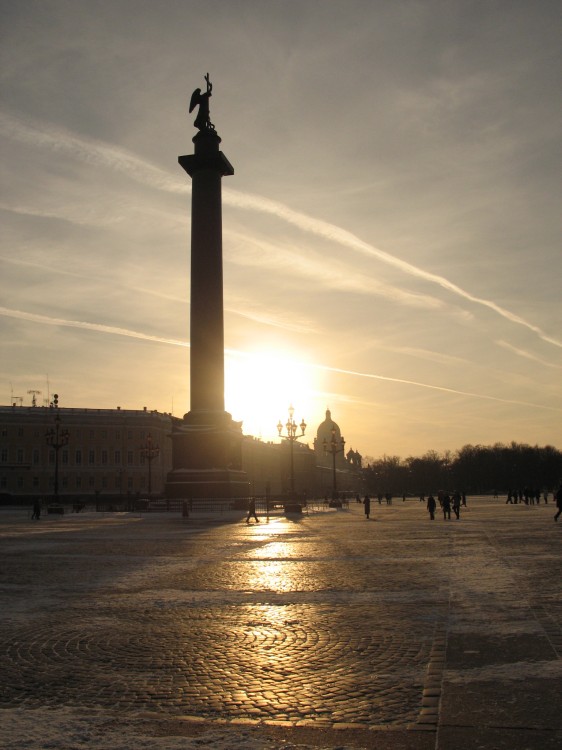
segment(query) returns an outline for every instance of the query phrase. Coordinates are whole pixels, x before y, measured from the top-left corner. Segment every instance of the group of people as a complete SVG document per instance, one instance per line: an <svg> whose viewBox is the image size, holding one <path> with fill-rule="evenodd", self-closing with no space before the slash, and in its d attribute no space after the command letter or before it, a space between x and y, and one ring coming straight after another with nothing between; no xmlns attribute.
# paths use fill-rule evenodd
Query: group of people
<svg viewBox="0 0 562 750"><path fill-rule="evenodd" d="M458 521L460 518L461 505L466 507L466 494L456 491L451 495L446 492L442 492L438 493L438 500L440 507L443 512L443 516L444 520L451 520L451 510ZM434 520L437 506L437 502L431 493L427 500L426 506L430 516L430 520Z"/></svg>
<svg viewBox="0 0 562 750"><path fill-rule="evenodd" d="M515 490L509 489L507 495L506 504L513 504L524 503L528 505L540 504L541 496L541 491L537 489L533 489L526 487L522 490ZM546 489L542 494L545 505L548 503L548 492ZM554 499L556 499L556 493L554 493Z"/></svg>

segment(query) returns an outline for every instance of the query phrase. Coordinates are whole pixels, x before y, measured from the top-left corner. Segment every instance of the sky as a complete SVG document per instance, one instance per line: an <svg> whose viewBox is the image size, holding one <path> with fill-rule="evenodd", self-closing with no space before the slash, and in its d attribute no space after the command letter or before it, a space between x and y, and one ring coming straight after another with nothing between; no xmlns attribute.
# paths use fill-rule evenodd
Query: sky
<svg viewBox="0 0 562 750"><path fill-rule="evenodd" d="M191 185L176 157L193 152L194 118L188 111L192 90L205 87L206 72L214 86L209 111L235 175L223 178L223 225L226 407L247 433L273 441L291 403L298 423L304 418L310 443L329 408L349 447L367 457L406 456L512 441L562 448L562 274L560 190L561 63L559 3L554 1L370 0L1 0L0 403L31 403L33 389L40 405L58 392L60 406L159 410L181 416L189 410L189 298Z"/></svg>

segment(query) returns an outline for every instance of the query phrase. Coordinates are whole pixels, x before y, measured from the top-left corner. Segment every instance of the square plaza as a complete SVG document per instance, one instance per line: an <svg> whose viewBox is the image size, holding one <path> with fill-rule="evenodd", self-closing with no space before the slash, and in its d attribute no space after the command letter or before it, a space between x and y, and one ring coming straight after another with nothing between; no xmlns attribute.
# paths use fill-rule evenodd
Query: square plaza
<svg viewBox="0 0 562 750"><path fill-rule="evenodd" d="M418 499L394 500L392 506L372 501L370 521L353 500L347 510L317 509L294 519L277 514L248 525L240 512L182 518L175 514L105 514L90 512L31 520L27 509L0 509L0 592L2 747L191 748L195 739L209 747L274 748L554 748L562 744L561 692L562 614L560 524L553 522L554 504L505 505L505 498L469 497L460 519L444 520L438 508L434 522Z"/></svg>

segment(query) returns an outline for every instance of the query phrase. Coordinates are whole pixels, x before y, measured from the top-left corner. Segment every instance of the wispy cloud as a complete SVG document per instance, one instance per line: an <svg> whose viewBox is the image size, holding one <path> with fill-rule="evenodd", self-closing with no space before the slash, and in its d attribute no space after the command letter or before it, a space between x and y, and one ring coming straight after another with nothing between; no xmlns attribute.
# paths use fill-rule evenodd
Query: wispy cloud
<svg viewBox="0 0 562 750"><path fill-rule="evenodd" d="M178 346L189 347L190 343L174 339L155 336L141 332L128 329L101 324L82 321L77 321L60 318L56 318L3 307L0 307L0 315L47 325L56 326L68 327L94 331L102 333L122 336Z"/></svg>
<svg viewBox="0 0 562 750"><path fill-rule="evenodd" d="M392 382L402 384L473 398L540 409L562 413L562 409L541 404L534 403L497 397L484 394L466 391L399 378L384 376L375 374L337 368L321 365L310 364L307 366L322 370L357 377Z"/></svg>
<svg viewBox="0 0 562 750"><path fill-rule="evenodd" d="M310 233L378 260L418 279L434 284L467 301L486 308L512 323L523 327L531 331L546 343L562 348L562 341L546 333L539 327L490 300L472 294L442 276L426 271L365 242L349 231L328 222L314 218L278 202L253 194L240 192L226 188L223 192L224 202L233 207L268 214ZM0 113L0 133L12 139L31 145L67 154L88 163L105 167L119 171L140 182L156 189L179 193L189 193L191 188L190 184L171 177L167 172L139 158L126 150L92 139L83 138L67 131L42 124L36 125L6 113Z"/></svg>
<svg viewBox="0 0 562 750"><path fill-rule="evenodd" d="M447 305L434 297L410 292L394 285L383 283L365 273L355 273L349 267L325 256L320 257L310 251L306 254L251 236L238 232L230 232L237 242L237 250L229 255L229 261L235 264L252 267L259 266L283 273L289 270L292 275L297 275L308 281L313 281L316 287L321 286L327 289L374 295L408 306L429 309L443 309Z"/></svg>
<svg viewBox="0 0 562 750"><path fill-rule="evenodd" d="M496 344L505 349L517 355L518 356L532 361L543 366L556 369L562 369L562 366L549 362L531 353L516 347L502 340L497 340Z"/></svg>
<svg viewBox="0 0 562 750"><path fill-rule="evenodd" d="M0 112L0 134L14 140L34 147L43 148L75 158L90 165L108 168L125 174L143 184L162 190L179 193L188 193L192 190L190 184L177 178L173 178L169 173L139 158L127 150L106 143L76 135L67 130L42 123L42 124L25 121L6 112Z"/></svg>
<svg viewBox="0 0 562 750"><path fill-rule="evenodd" d="M191 346L188 342L148 334L123 328L83 321L77 321L51 317L8 308L0 306L0 315L47 325L77 328L106 334L124 336L152 342L184 347ZM405 379L333 367L325 365L306 362L294 363L305 367L334 373L375 380L391 382L436 391L502 403L531 407L561 413L562 409L540 404L501 398L484 394L466 391ZM245 352L230 349L226 349L225 354L241 357L252 356Z"/></svg>

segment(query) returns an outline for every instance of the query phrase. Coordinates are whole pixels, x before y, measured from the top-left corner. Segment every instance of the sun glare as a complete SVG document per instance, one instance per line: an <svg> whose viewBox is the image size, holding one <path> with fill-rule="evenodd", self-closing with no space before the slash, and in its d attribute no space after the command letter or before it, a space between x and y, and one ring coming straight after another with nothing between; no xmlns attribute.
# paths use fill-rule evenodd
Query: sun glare
<svg viewBox="0 0 562 750"><path fill-rule="evenodd" d="M313 399L313 370L304 363L296 361L289 355L285 356L278 351L271 353L265 351L257 353L229 353L225 360L225 406L235 420L243 420L243 433L260 437L265 441L279 438L276 426L280 419L283 425L287 420L289 406L293 405L295 409L294 417L298 424L303 417L307 421Z"/></svg>

